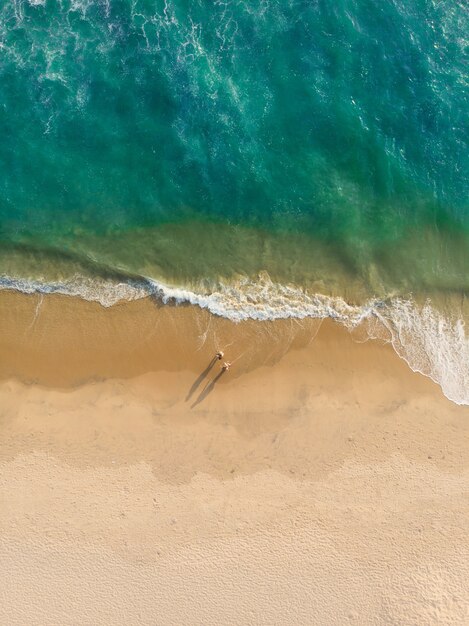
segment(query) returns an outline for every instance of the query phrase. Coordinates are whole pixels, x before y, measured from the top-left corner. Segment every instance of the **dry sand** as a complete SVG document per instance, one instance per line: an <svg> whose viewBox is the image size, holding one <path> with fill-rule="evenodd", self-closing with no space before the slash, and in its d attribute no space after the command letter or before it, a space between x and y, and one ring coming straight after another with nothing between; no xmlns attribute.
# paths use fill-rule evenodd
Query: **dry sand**
<svg viewBox="0 0 469 626"><path fill-rule="evenodd" d="M0 294L0 566L0 625L155 624L165 625L324 624L469 624L469 517L469 408L453 405L430 380L411 372L389 347L376 342L361 343L333 323L295 322L233 324L189 307L160 307L148 300L107 309L71 298L27 296ZM195 389L194 385L219 346L235 364L210 387L220 368L217 362Z"/></svg>

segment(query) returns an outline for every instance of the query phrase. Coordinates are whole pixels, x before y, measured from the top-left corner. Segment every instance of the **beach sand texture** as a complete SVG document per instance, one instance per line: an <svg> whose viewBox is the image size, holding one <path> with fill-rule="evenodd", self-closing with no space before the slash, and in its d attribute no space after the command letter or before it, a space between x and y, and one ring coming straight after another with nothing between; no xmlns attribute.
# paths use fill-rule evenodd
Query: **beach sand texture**
<svg viewBox="0 0 469 626"><path fill-rule="evenodd" d="M192 307L159 307L149 299L108 309L72 298L28 296L5 292L0 296L0 403L1 414L0 531L0 623L9 625L96 624L361 624L467 624L469 620L468 466L469 409L450 403L432 381L410 371L389 346L352 336L334 323L317 321L233 324ZM223 349L233 368L212 384L220 371L219 361L201 378L218 347Z"/></svg>

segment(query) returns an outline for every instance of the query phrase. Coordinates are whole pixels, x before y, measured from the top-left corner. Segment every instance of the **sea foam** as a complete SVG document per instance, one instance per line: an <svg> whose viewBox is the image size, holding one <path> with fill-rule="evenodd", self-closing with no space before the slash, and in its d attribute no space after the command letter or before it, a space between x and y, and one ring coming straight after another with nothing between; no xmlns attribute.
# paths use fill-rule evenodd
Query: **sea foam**
<svg viewBox="0 0 469 626"><path fill-rule="evenodd" d="M429 301L422 305L413 300L394 297L386 299L372 299L362 305L351 305L342 298L310 293L293 285L283 285L273 282L265 275L255 281L245 278L230 284L218 283L209 288L205 285L189 288L171 286L150 278L116 281L93 279L77 275L63 282L49 282L0 276L0 289L16 290L24 293L57 294L79 297L109 307L123 301L132 301L147 297L154 297L164 304L192 304L235 322L254 320L261 322L292 318L334 319L350 331L365 327L369 339L381 338L390 343L398 355L415 371L429 377L439 385L447 398L460 405L469 405L469 339L466 335L464 320L460 317L449 318L432 306Z"/></svg>

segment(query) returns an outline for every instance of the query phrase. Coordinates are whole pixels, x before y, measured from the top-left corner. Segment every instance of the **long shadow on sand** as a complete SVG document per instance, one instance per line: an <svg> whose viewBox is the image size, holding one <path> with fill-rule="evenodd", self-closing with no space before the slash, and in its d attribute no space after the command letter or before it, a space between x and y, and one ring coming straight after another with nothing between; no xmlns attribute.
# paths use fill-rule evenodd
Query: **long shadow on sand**
<svg viewBox="0 0 469 626"><path fill-rule="evenodd" d="M211 370L219 358L216 355L210 362L204 371L200 374L191 387L186 397L186 402L188 401L200 385L208 375Z"/></svg>
<svg viewBox="0 0 469 626"><path fill-rule="evenodd" d="M225 372L223 368L222 371L214 377L212 381L208 383L200 394L195 402L191 405L191 409L193 408L203 401L213 390L216 384L221 377Z"/></svg>

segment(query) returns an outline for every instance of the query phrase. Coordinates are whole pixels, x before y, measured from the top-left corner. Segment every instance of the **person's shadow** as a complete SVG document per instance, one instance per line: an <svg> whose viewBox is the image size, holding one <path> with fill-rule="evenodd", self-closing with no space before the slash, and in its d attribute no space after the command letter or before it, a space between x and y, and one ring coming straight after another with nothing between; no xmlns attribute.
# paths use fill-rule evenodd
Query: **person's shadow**
<svg viewBox="0 0 469 626"><path fill-rule="evenodd" d="M191 387L186 397L186 402L188 401L200 385L208 375L211 370L217 361L219 360L217 356L214 356L204 371L200 374Z"/></svg>
<svg viewBox="0 0 469 626"><path fill-rule="evenodd" d="M225 373L226 369L222 369L219 374L217 374L210 383L208 383L200 394L195 402L191 405L191 409L193 408L203 401L213 390L216 384L221 377Z"/></svg>

